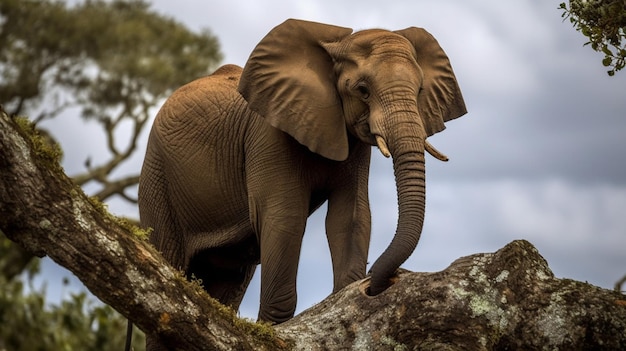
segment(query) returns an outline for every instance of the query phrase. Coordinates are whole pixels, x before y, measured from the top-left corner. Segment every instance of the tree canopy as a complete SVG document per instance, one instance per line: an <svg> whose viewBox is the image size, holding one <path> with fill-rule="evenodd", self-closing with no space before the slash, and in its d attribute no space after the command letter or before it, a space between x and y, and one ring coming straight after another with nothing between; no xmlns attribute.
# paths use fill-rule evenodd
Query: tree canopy
<svg viewBox="0 0 626 351"><path fill-rule="evenodd" d="M75 104L83 106L84 115L105 120L111 119L109 108L120 107L128 109L128 115L146 104L167 96L173 89L203 74L208 74L221 59L221 55L217 39L207 30L197 33L192 32L181 23L152 11L147 3L142 1L87 1L70 8L63 2L39 1L1 0L0 7L1 22L0 45L3 49L0 53L0 78L0 100L11 114L30 112L24 107L34 108L45 97L61 88L70 92L72 99L66 95L59 107Z"/></svg>
<svg viewBox="0 0 626 351"><path fill-rule="evenodd" d="M176 88L213 70L222 59L217 38L207 29L195 32L176 21L152 10L147 2L134 0L86 1L70 6L66 2L44 1L0 0L0 103L10 114L31 115L41 134L45 134L39 122L62 117L77 111L87 120L100 125L107 139L109 158L85 160L86 170L71 177L79 185L95 182L99 189L93 194L103 201L116 195L135 202L128 189L138 184L138 173L113 178L112 173L135 152L139 135L145 128L154 108ZM124 319L111 308L92 301L83 293L73 295L58 305L51 305L46 299L45 289L32 286L30 278L38 274L38 262L31 253L10 241L0 232L0 325L0 349L41 350L75 349L88 350L120 350L123 344ZM48 142L61 154L53 135ZM115 133L129 127L131 133ZM120 135L129 135L128 139L120 141ZM143 342L137 337L136 346Z"/></svg>
<svg viewBox="0 0 626 351"><path fill-rule="evenodd" d="M575 28L590 40L584 45L591 45L592 49L605 55L602 63L605 67L609 67L608 75L612 76L626 65L626 3L622 0L569 0L569 4L563 3L558 7L563 10L563 17L568 18Z"/></svg>

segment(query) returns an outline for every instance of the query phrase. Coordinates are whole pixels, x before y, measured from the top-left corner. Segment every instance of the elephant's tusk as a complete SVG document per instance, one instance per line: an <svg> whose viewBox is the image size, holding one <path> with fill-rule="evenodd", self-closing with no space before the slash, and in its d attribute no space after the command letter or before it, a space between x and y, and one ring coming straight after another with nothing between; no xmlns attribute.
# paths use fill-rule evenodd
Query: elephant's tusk
<svg viewBox="0 0 626 351"><path fill-rule="evenodd" d="M445 162L449 160L448 157L439 151L431 144L425 139L425 150L432 156L441 161ZM376 135L375 138L379 149L383 155L388 158L391 156L387 145L383 137L379 135Z"/></svg>
<svg viewBox="0 0 626 351"><path fill-rule="evenodd" d="M375 136L378 147L382 154L387 158L389 158L391 155L389 151L386 143L383 137L379 135L377 135Z"/></svg>
<svg viewBox="0 0 626 351"><path fill-rule="evenodd" d="M439 151L432 145L426 140L425 141L425 150L432 156L441 161L445 162L449 160L448 157Z"/></svg>

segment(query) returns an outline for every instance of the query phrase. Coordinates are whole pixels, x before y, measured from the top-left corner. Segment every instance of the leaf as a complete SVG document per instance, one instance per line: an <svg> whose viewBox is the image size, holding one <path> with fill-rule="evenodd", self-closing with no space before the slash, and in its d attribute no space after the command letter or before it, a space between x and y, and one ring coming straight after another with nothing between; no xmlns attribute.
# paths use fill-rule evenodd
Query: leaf
<svg viewBox="0 0 626 351"><path fill-rule="evenodd" d="M602 60L602 62L603 66L607 67L611 65L612 61L612 58L608 56L606 57Z"/></svg>

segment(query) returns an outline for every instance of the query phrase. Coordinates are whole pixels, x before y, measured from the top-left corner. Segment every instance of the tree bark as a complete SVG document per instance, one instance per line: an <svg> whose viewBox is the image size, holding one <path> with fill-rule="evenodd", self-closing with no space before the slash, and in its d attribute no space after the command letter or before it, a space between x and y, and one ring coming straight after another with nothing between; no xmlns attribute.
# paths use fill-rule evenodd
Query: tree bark
<svg viewBox="0 0 626 351"><path fill-rule="evenodd" d="M372 298L364 293L368 280L356 282L285 323L273 328L240 320L233 313L214 301L196 285L185 281L182 274L170 267L150 245L132 233L132 228L119 222L81 192L35 139L4 113L0 113L0 230L9 238L39 256L47 255L74 273L92 293L130 319L145 331L158 331L169 344L185 350L273 350L282 349L335 350L347 349L368 350L559 350L591 349L617 350L626 348L626 298L623 294L576 281L555 278L544 259L528 241L515 241L494 253L478 254L458 259L443 271L434 273L399 272L392 287Z"/></svg>
<svg viewBox="0 0 626 351"><path fill-rule="evenodd" d="M48 256L57 263L72 271L93 294L131 320L144 331L158 331L166 342L184 350L273 350L283 348L286 344L261 326L237 320L235 313L213 300L197 285L186 282L183 274L169 266L150 244L133 234L133 228L117 220L106 212L102 205L88 198L63 172L52 152L22 123L18 124L4 113L0 111L0 229L6 236L37 256Z"/></svg>

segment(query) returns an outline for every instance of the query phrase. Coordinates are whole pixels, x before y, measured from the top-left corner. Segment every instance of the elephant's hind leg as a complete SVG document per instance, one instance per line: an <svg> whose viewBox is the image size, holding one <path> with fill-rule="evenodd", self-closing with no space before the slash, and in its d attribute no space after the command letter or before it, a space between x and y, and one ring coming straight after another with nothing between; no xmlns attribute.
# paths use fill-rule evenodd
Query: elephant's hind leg
<svg viewBox="0 0 626 351"><path fill-rule="evenodd" d="M252 278L258 263L258 246L254 237L239 244L233 246L216 248L204 250L193 257L187 270L187 275L189 279L194 279L201 280L203 286L209 295L226 305L236 310L238 309L248 286Z"/></svg>
<svg viewBox="0 0 626 351"><path fill-rule="evenodd" d="M142 169L140 180L138 198L141 225L146 228L151 228L150 242L160 251L165 259L176 269L183 269L186 265L182 234L170 200L170 191L164 165L157 147L152 145L152 135Z"/></svg>
<svg viewBox="0 0 626 351"><path fill-rule="evenodd" d="M169 199L168 181L165 175L162 163L158 152L153 145L149 145L141 174L138 199L141 223L143 227L152 229L150 241L171 265L179 270L184 268L184 260L182 242L179 231L176 225L176 220ZM163 351L172 349L163 344L157 333L146 332L146 351Z"/></svg>

